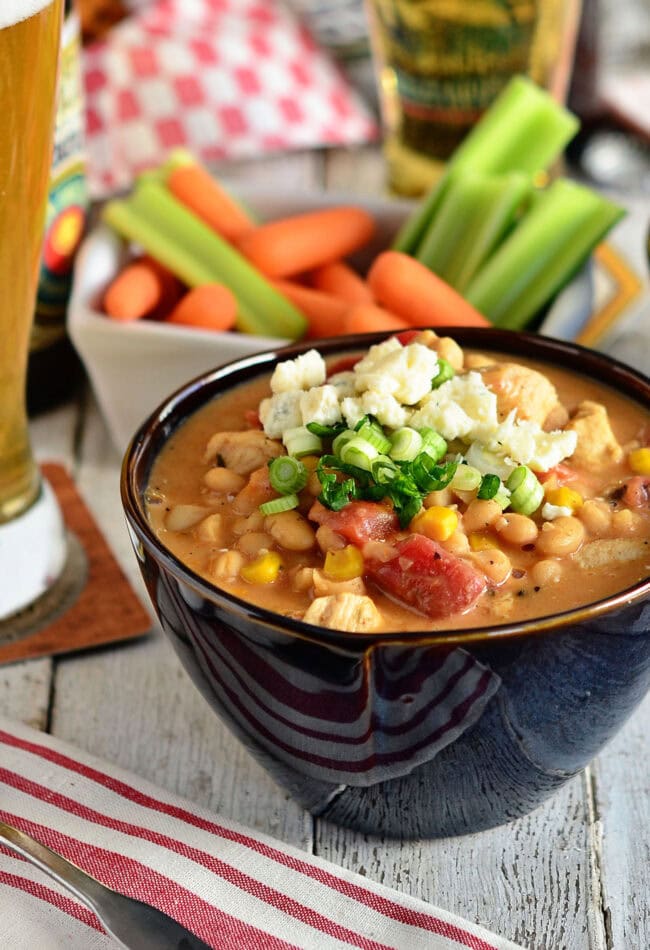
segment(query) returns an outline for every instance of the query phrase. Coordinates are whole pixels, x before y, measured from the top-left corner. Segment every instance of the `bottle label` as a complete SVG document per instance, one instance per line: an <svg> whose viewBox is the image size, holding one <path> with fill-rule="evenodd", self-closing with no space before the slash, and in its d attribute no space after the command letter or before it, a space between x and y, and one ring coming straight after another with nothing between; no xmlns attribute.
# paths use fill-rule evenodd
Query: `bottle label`
<svg viewBox="0 0 650 950"><path fill-rule="evenodd" d="M548 88L552 86L552 72L557 69L564 28L566 0L547 0L542 4L526 0L373 0L376 37L384 67L392 72L392 94L396 98L389 114L416 121L439 123L443 126L470 128L488 107L513 74L526 73L537 83Z"/></svg>
<svg viewBox="0 0 650 950"><path fill-rule="evenodd" d="M74 256L83 233L88 203L85 172L84 149L84 116L80 62L80 33L78 18L73 13L64 21L60 59L60 70L50 190L47 207L44 240L34 320L30 345L32 351L48 347L65 336L66 311L71 287Z"/></svg>

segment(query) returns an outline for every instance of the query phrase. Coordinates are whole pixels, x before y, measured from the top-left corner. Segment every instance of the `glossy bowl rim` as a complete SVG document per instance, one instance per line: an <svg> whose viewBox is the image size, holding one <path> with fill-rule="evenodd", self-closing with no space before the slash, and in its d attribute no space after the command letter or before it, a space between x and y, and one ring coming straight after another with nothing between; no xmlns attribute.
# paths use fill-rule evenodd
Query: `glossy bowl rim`
<svg viewBox="0 0 650 950"><path fill-rule="evenodd" d="M278 360L290 359L312 348L332 357L368 347L394 334L383 332L301 342L268 350L235 360L199 375L174 391L142 422L130 441L123 458L120 480L120 494L127 522L157 561L178 580L194 589L205 599L276 630L310 641L324 642L347 651L391 643L458 646L467 643L487 642L555 631L591 620L642 600L650 595L650 576L626 589L596 602L558 613L509 624L441 630L428 629L355 634L316 626L280 614L244 600L212 584L189 568L160 542L146 518L137 487L138 473L147 459L148 447L167 420L177 415L179 422L185 420L202 406L231 387L225 384L234 377L233 385L252 381L257 376L270 371ZM575 343L527 332L485 328L434 327L436 334L452 336L462 346L532 359L553 364L553 357L559 360L559 367L579 374L611 388L650 411L650 378L613 358ZM148 474L153 463L154 455L145 466ZM188 411L180 410L189 403Z"/></svg>

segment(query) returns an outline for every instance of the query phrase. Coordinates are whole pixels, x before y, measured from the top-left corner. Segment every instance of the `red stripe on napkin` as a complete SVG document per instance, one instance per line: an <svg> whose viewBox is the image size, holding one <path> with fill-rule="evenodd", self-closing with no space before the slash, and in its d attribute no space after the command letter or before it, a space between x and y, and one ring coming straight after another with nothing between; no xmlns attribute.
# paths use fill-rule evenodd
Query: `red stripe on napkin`
<svg viewBox="0 0 650 950"><path fill-rule="evenodd" d="M388 950L408 946L476 950L516 950L515 946L469 923L322 861L301 856L296 849L259 837L246 829L214 820L206 812L156 789L139 779L107 766L53 739L3 721L0 731L1 758L0 781L7 790L0 816L60 852L110 886L161 908L218 949L285 950L298 945L313 950L345 944L365 950ZM0 917L3 912L3 887L19 888L68 913L71 905L53 891L33 887L33 882L8 872L0 848ZM83 947L83 943L73 943L68 950ZM74 912L76 919L86 922L87 918Z"/></svg>
<svg viewBox="0 0 650 950"><path fill-rule="evenodd" d="M293 858L285 852L270 847L258 839L235 832L215 823L203 821L188 811L174 807L145 795L104 773L85 767L80 763L51 749L23 740L0 730L0 743L18 747L87 777L138 804L189 823L196 827L236 842L288 867L298 871L394 920L442 935L472 950L495 950L494 945L477 938L463 929L427 915L417 913L395 902L390 901L306 862ZM234 869L225 867L213 857L185 847L180 843L164 836L154 835L147 829L130 826L123 822L115 822L47 789L39 789L37 785L0 767L0 780L38 798L40 793L50 802L81 817L128 834L134 834L163 845L194 860L239 886L252 882L251 893L261 896L254 888L259 883L252 879L244 880ZM287 899L276 892L281 904ZM289 906L282 906L289 913Z"/></svg>
<svg viewBox="0 0 650 950"><path fill-rule="evenodd" d="M45 886L39 884L27 878L6 872L0 870L0 883L20 890L51 905L71 917L102 933L104 931L94 914L79 903ZM0 850L5 850L1 844Z"/></svg>

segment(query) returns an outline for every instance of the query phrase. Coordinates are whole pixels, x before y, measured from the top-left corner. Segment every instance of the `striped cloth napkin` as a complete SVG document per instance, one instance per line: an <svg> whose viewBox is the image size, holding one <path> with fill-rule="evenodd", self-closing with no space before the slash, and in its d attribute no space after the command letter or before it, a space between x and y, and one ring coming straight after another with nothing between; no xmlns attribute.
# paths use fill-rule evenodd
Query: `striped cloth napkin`
<svg viewBox="0 0 650 950"><path fill-rule="evenodd" d="M14 722L0 719L0 819L32 835L111 887L156 906L171 915L213 947L231 950L287 950L300 947L316 950L356 947L365 950L419 950L517 950L515 945L453 915L219 817L59 741ZM88 910L36 869L0 846L0 946L20 950L108 950L115 945Z"/></svg>

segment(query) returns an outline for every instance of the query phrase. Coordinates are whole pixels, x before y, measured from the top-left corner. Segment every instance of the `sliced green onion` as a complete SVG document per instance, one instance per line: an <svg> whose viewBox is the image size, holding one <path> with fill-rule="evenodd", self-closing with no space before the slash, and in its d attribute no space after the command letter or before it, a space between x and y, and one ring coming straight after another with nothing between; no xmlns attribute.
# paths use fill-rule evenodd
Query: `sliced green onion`
<svg viewBox="0 0 650 950"><path fill-rule="evenodd" d="M378 422L371 417L366 415L355 425L355 433L366 440L377 449L379 453L384 454L388 453L391 447L391 443Z"/></svg>
<svg viewBox="0 0 650 950"><path fill-rule="evenodd" d="M355 436L344 444L340 450L340 456L342 461L348 464L360 468L365 471L370 471L372 462L379 454L376 448L367 440L359 436Z"/></svg>
<svg viewBox="0 0 650 950"><path fill-rule="evenodd" d="M459 464L450 484L450 488L462 491L472 491L478 488L482 479L482 475L478 469L468 464Z"/></svg>
<svg viewBox="0 0 650 950"><path fill-rule="evenodd" d="M344 423L339 423L332 425L326 425L315 422L306 423L306 428L313 434L322 438L334 438L347 428Z"/></svg>
<svg viewBox="0 0 650 950"><path fill-rule="evenodd" d="M438 358L439 373L432 381L432 389L439 388L444 383L448 381L454 377L455 372L449 361L443 358Z"/></svg>
<svg viewBox="0 0 650 950"><path fill-rule="evenodd" d="M497 495L502 483L500 478L498 475L489 473L483 476L480 483L477 493L477 498L483 500L491 500Z"/></svg>
<svg viewBox="0 0 650 950"><path fill-rule="evenodd" d="M356 431L349 429L345 429L335 437L332 443L332 452L336 455L340 456L340 453L343 446L352 439L356 437Z"/></svg>
<svg viewBox="0 0 650 950"><path fill-rule="evenodd" d="M431 427L423 427L418 430L423 442L422 451L428 454L437 462L446 454L448 446L444 438Z"/></svg>
<svg viewBox="0 0 650 950"><path fill-rule="evenodd" d="M498 491L492 500L494 501L504 510L510 505L511 497L510 492L502 482Z"/></svg>
<svg viewBox="0 0 650 950"><path fill-rule="evenodd" d="M381 454L372 460L370 471L373 479L379 485L385 485L391 483L399 473L399 469L393 460L386 455Z"/></svg>
<svg viewBox="0 0 650 950"><path fill-rule="evenodd" d="M422 451L423 441L422 437L415 429L408 427L403 427L394 431L390 436L391 447L388 454L396 461L412 461Z"/></svg>
<svg viewBox="0 0 650 950"><path fill-rule="evenodd" d="M322 442L320 438L312 433L305 426L293 427L283 433L282 440L287 450L288 455L298 458L312 454L320 454L322 450Z"/></svg>
<svg viewBox="0 0 650 950"><path fill-rule="evenodd" d="M510 498L510 507L517 513L529 515L536 511L544 499L543 487L533 472L526 465L521 465L514 470L506 481L506 486L511 493Z"/></svg>
<svg viewBox="0 0 650 950"><path fill-rule="evenodd" d="M308 473L305 465L294 456L288 455L274 458L269 466L269 480L272 487L281 494L286 495L299 492L305 487L308 479Z"/></svg>
<svg viewBox="0 0 650 950"><path fill-rule="evenodd" d="M425 493L442 490L450 484L458 466L458 462L449 462L443 465L438 465L434 459L427 451L423 451L410 465L411 474L418 488Z"/></svg>
<svg viewBox="0 0 650 950"><path fill-rule="evenodd" d="M265 515L271 515L276 514L296 508L299 503L299 497L295 494L287 494L259 505L260 512Z"/></svg>

